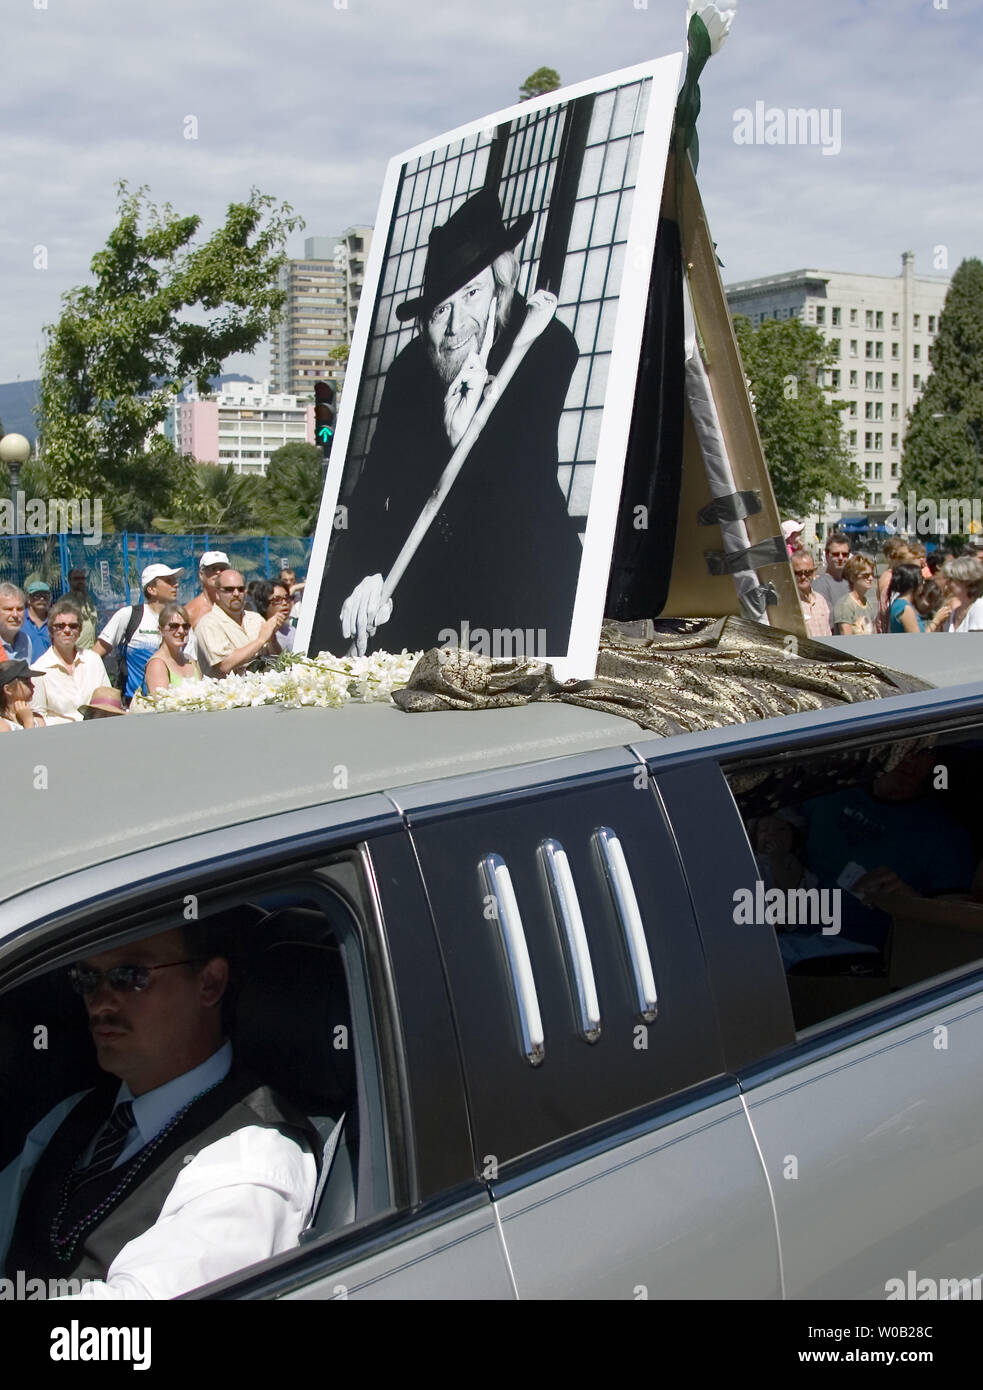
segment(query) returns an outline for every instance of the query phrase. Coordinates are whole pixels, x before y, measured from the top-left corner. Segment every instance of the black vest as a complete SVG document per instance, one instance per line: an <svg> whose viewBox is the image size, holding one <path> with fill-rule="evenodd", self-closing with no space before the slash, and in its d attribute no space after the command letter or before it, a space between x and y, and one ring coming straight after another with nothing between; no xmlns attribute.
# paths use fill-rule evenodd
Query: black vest
<svg viewBox="0 0 983 1390"><path fill-rule="evenodd" d="M21 1269L27 1278L74 1278L103 1280L117 1253L130 1241L153 1226L182 1168L203 1148L247 1126L273 1127L320 1157L320 1143L310 1122L289 1102L234 1065L224 1080L192 1103L178 1122L125 1163L89 1183L87 1216L72 1230L65 1230L58 1217L65 1204L66 1186L73 1166L111 1112L119 1081L99 1086L80 1100L59 1127L39 1160L25 1189L5 1263L8 1278Z"/></svg>

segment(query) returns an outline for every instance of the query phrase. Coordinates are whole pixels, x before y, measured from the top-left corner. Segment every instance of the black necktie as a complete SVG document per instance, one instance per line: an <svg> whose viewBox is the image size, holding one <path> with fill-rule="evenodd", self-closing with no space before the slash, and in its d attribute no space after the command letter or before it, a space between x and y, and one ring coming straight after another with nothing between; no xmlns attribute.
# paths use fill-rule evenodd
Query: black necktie
<svg viewBox="0 0 983 1390"><path fill-rule="evenodd" d="M131 1102L121 1102L114 1109L96 1144L90 1162L84 1167L73 1174L71 1185L73 1194L89 1182L111 1170L123 1149L129 1131L134 1123L133 1108Z"/></svg>

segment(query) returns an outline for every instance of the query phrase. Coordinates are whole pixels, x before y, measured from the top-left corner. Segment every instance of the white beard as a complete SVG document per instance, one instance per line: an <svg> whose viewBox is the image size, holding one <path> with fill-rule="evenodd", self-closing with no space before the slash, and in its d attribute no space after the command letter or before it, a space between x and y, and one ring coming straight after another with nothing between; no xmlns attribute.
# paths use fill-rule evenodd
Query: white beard
<svg viewBox="0 0 983 1390"><path fill-rule="evenodd" d="M468 356L474 351L477 338L474 334L462 347L452 351L444 351L435 347L428 341L427 346L429 359L443 385L447 387L455 380Z"/></svg>

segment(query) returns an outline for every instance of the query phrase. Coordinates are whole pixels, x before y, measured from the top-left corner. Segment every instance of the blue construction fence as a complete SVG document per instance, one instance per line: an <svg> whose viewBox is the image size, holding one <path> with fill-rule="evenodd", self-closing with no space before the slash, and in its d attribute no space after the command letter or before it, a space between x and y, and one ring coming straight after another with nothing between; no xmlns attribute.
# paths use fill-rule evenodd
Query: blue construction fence
<svg viewBox="0 0 983 1390"><path fill-rule="evenodd" d="M0 538L0 581L11 581L22 587L38 579L48 583L55 598L68 590L68 570L79 565L88 571L88 590L98 608L101 621L121 606L141 601L140 574L146 566L157 563L186 570L179 584L178 601L187 602L199 591L198 564L205 551L223 551L229 558L231 567L242 572L246 580L276 577L284 566L295 569L298 581L306 578L313 538L227 535L184 536L125 532L104 534L96 545L87 544L84 535L65 533Z"/></svg>

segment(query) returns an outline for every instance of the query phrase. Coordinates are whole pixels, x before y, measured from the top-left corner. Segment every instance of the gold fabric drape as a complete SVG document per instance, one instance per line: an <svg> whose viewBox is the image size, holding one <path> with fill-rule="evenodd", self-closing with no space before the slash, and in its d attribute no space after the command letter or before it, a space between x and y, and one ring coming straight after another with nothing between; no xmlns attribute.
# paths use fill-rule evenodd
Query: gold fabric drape
<svg viewBox="0 0 983 1390"><path fill-rule="evenodd" d="M735 616L713 619L691 619L628 625L606 623L602 629L595 679L557 682L548 663L526 659L494 660L460 649L432 648L420 658L407 686L393 694L394 702L406 712L500 708L538 701L570 703L632 720L653 733L665 736L869 700L929 688L924 681L844 656L816 640L798 637Z"/></svg>

